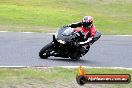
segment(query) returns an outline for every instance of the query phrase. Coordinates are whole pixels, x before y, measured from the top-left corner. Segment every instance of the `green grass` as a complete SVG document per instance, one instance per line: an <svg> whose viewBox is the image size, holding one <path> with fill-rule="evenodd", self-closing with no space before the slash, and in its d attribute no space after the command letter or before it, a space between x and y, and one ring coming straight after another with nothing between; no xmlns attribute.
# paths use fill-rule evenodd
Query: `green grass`
<svg viewBox="0 0 132 88"><path fill-rule="evenodd" d="M39 88L54 88L54 87L58 88L62 88L68 86L66 87L71 88L79 86L76 82L76 78L77 70L75 69L69 69L57 67L55 68L40 68L42 69L34 68L22 68L18 69L12 68L1 68L0 71L0 88L38 88L39 85ZM128 74L132 75L132 70L118 69L105 69L93 68L88 68L87 70L86 68L86 73L91 74ZM128 84L95 84L91 85L87 84L83 86L90 88L88 87L92 86L95 86L100 88L99 86L101 86L101 88L131 88L132 87L132 83Z"/></svg>
<svg viewBox="0 0 132 88"><path fill-rule="evenodd" d="M56 30L56 28L70 23L80 21L85 15L89 15L93 16L95 20L94 22L96 26L97 29L103 33L101 34L132 34L132 5L132 1L130 0L0 0L0 30L15 31L29 31L40 32L44 32L48 30L52 31Z"/></svg>
<svg viewBox="0 0 132 88"><path fill-rule="evenodd" d="M49 68L44 69L30 68L14 69L2 68L4 69L0 69L0 88L8 87L19 88L23 87L25 88L24 86L28 86L26 88L39 88L37 87L42 88L42 87L47 88L52 88L55 86L53 85L60 86L61 86L66 83L70 83L67 81L72 81L76 79L72 79L75 77L76 73L75 74L74 70L70 69L56 68L51 68L47 69Z"/></svg>

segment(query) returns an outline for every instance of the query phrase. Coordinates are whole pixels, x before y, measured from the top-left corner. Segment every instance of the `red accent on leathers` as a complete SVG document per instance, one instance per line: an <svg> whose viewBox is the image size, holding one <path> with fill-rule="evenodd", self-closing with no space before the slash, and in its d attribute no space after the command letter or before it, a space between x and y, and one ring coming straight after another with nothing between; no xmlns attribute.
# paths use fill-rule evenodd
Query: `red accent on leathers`
<svg viewBox="0 0 132 88"><path fill-rule="evenodd" d="M83 27L81 27L81 30L75 30L78 31L83 31L86 35L87 37L90 31L91 36L90 34L90 37L94 37L96 33L96 29L94 25L90 28L88 29L87 29Z"/></svg>

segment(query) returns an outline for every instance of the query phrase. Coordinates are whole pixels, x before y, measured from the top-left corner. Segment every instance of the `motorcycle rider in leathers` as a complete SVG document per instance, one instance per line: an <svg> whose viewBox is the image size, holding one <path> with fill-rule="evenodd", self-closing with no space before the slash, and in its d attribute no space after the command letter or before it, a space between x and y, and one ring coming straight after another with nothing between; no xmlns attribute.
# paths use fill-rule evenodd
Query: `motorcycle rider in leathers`
<svg viewBox="0 0 132 88"><path fill-rule="evenodd" d="M62 27L68 27L75 28L79 27L82 29L80 30L74 30L76 31L80 31L84 38L84 41L82 42L79 43L81 44L85 44L85 47L82 48L87 49L89 49L90 45L91 45L101 37L101 33L97 32L95 27L93 23L94 20L93 19L91 16L85 16L80 22L74 23L64 26Z"/></svg>

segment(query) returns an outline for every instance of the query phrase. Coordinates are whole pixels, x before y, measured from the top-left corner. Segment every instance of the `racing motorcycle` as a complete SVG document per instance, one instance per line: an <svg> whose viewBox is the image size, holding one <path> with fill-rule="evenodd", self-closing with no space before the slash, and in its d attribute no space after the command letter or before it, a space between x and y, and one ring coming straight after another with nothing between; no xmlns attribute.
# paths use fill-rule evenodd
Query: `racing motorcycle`
<svg viewBox="0 0 132 88"><path fill-rule="evenodd" d="M89 50L90 46L87 46L87 49L84 48L85 44L83 41L84 33L83 33L80 31L74 31L77 30L77 29L69 27L65 27L63 28L59 28L55 35L53 35L53 41L48 44L41 49L39 53L40 58L45 59L46 59L51 56L60 57L66 58L70 58L75 60L79 60L80 58L81 57L85 55Z"/></svg>

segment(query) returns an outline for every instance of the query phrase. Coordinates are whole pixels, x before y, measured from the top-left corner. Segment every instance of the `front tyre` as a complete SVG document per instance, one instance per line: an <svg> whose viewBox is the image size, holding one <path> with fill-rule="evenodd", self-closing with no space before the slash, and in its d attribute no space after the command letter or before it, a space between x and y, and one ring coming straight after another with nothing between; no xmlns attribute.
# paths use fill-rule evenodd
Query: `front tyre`
<svg viewBox="0 0 132 88"><path fill-rule="evenodd" d="M39 55L41 59L47 59L50 55L51 49L52 51L53 43L52 42L50 43L45 46L40 50Z"/></svg>

